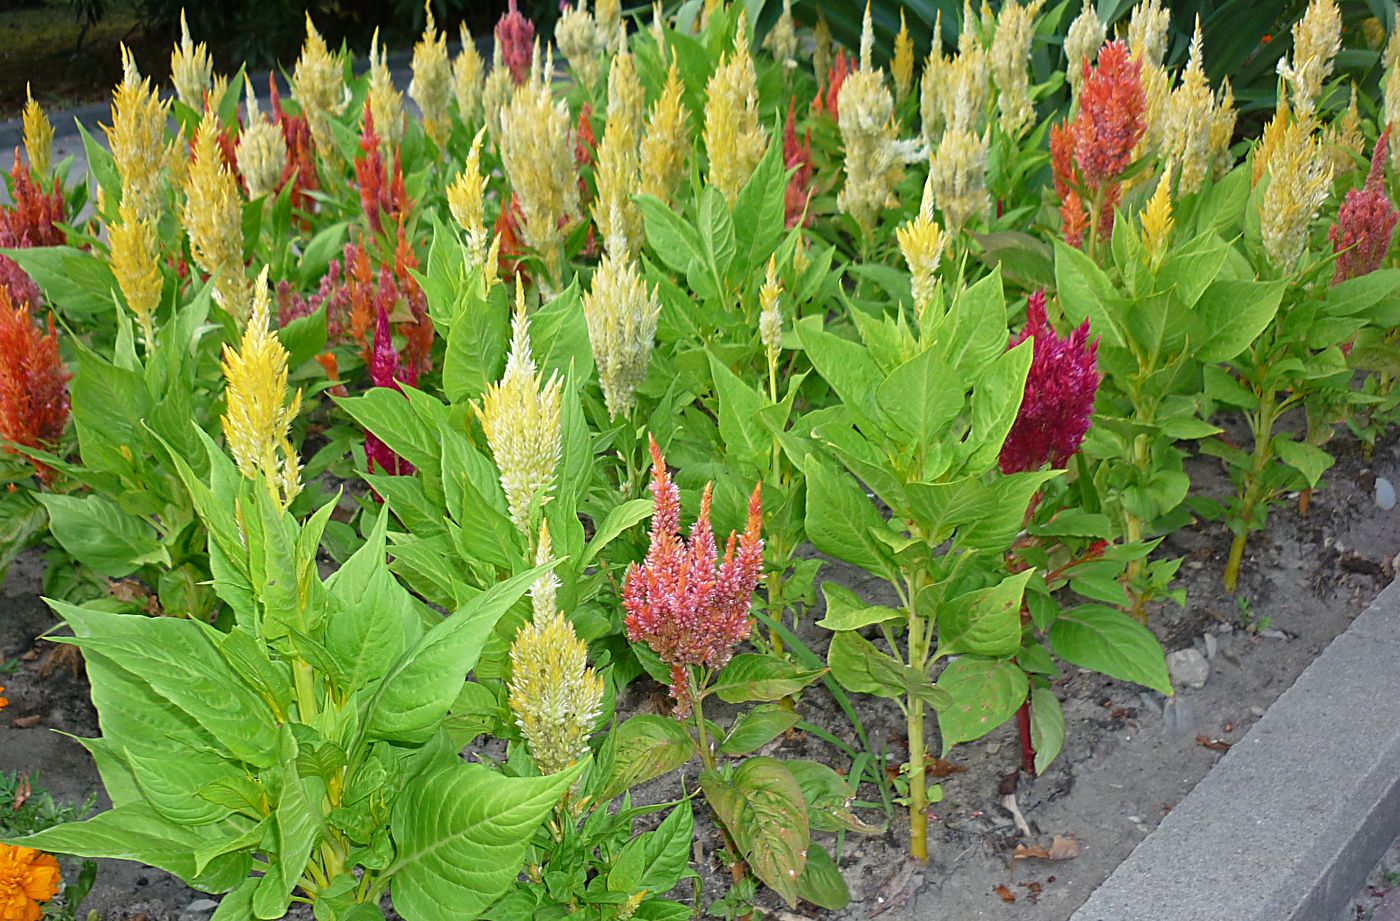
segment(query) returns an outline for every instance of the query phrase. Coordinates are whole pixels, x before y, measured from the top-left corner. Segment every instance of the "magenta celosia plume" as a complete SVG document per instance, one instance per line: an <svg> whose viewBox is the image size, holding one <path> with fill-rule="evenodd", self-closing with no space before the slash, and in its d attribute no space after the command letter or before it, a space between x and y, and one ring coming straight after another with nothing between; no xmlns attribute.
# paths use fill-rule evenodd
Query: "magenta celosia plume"
<svg viewBox="0 0 1400 921"><path fill-rule="evenodd" d="M1040 469L1046 463L1061 467L1079 448L1088 430L1100 379L1096 366L1097 339L1089 343L1089 325L1087 320L1064 338L1059 338L1047 320L1044 291L1036 291L1028 300L1026 325L1018 335L1011 338L1008 349L1030 338L1034 339L1032 363L1027 377L1022 404L999 456L999 465L1004 474Z"/></svg>
<svg viewBox="0 0 1400 921"><path fill-rule="evenodd" d="M411 364L406 371L402 366L398 351L394 346L387 313L381 303L378 308L373 347L369 370L371 381L374 386L388 388L402 392L401 384L415 386L417 375ZM398 456L370 431L365 431L365 450L368 470L372 473L378 467L389 474L408 475L414 472L412 465Z"/></svg>
<svg viewBox="0 0 1400 921"><path fill-rule="evenodd" d="M532 21L524 17L517 8L517 0L509 0L508 11L502 15L495 28L494 33L497 44L502 53L502 60L511 73L513 82L517 85L524 83L528 75L532 57L535 30Z"/></svg>
<svg viewBox="0 0 1400 921"><path fill-rule="evenodd" d="M1398 214L1385 189L1384 174L1390 131L1388 126L1377 139L1369 172L1365 184L1359 189L1349 190L1339 210L1337 221L1330 229L1329 236L1337 257L1334 273L1333 284L1367 274L1380 268L1389 252Z"/></svg>
<svg viewBox="0 0 1400 921"><path fill-rule="evenodd" d="M627 572L622 596L628 640L647 643L671 669L671 694L676 699L678 717L689 713L688 666L719 668L729 661L734 646L748 637L751 631L750 606L762 570L761 508L760 489L756 486L749 502L746 526L742 536L731 531L721 563L710 522L712 483L704 489L700 511L687 542L679 533L679 492L668 473L661 453L653 438L650 445L653 462L652 492L654 500L649 549L643 564L632 563Z"/></svg>

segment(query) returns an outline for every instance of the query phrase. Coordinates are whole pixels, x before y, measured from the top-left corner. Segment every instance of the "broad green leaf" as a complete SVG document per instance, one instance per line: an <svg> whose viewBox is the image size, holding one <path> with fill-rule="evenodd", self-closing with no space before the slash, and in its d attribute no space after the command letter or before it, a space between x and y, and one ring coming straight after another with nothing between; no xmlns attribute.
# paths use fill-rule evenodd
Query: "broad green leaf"
<svg viewBox="0 0 1400 921"><path fill-rule="evenodd" d="M718 400L718 428L726 457L736 458L755 466L761 465L766 454L771 451L773 440L766 428L758 424L755 417L765 404L765 399L741 380L712 353L708 353L711 374Z"/></svg>
<svg viewBox="0 0 1400 921"><path fill-rule="evenodd" d="M881 605L868 605L851 590L835 582L826 582L821 585L826 606L824 617L815 623L831 631L850 631L874 624L883 623L902 618L903 612Z"/></svg>
<svg viewBox="0 0 1400 921"><path fill-rule="evenodd" d="M783 762L801 788L807 806L810 828L815 831L838 832L843 830L866 834L877 834L883 831L883 827L867 824L855 816L851 809L856 794L848 782L827 765L812 760L798 759Z"/></svg>
<svg viewBox="0 0 1400 921"><path fill-rule="evenodd" d="M469 671L473 668L497 621L523 596L530 586L549 567L537 567L491 587L435 626L411 649L401 656L382 681L372 699L365 719L369 737L413 743L424 743L436 733L438 724L448 711Z"/></svg>
<svg viewBox="0 0 1400 921"><path fill-rule="evenodd" d="M1065 718L1059 700L1049 688L1037 687L1031 691L1031 740L1035 753L1035 770L1038 776L1053 762L1062 749L1066 732Z"/></svg>
<svg viewBox="0 0 1400 921"><path fill-rule="evenodd" d="M673 718L642 714L631 717L623 722L613 731L616 747L616 763L614 773L607 781L597 798L598 802L605 803L636 785L671 772L687 762L694 754L694 745L685 728Z"/></svg>
<svg viewBox="0 0 1400 921"><path fill-rule="evenodd" d="M143 520L127 513L115 502L98 493L77 496L43 492L34 496L47 508L52 535L74 559L111 579L128 575L146 563L170 564L169 555L157 539L153 528Z"/></svg>
<svg viewBox="0 0 1400 921"><path fill-rule="evenodd" d="M663 202L649 195L640 195L636 199L643 215L646 239L649 247L675 273L685 274L692 263L704 263L705 257L698 233Z"/></svg>
<svg viewBox="0 0 1400 921"><path fill-rule="evenodd" d="M752 757L743 762L728 781L716 771L704 771L700 777L700 784L710 805L732 836L758 878L776 892L791 906L798 900L797 879L803 872L810 843L807 812L801 788L782 762L766 757Z"/></svg>
<svg viewBox="0 0 1400 921"><path fill-rule="evenodd" d="M812 842L808 848L806 865L798 880L798 894L800 898L822 908L834 911L844 908L850 902L850 893L844 878L829 853L819 844Z"/></svg>
<svg viewBox="0 0 1400 921"><path fill-rule="evenodd" d="M1136 683L1168 695L1173 693L1165 662L1165 655L1155 636L1143 625L1121 611L1099 605L1082 605L1062 613L1049 630L1049 643L1054 654L1073 664L1124 681Z"/></svg>
<svg viewBox="0 0 1400 921"><path fill-rule="evenodd" d="M876 390L876 400L882 414L883 427L891 436L902 435L904 442L920 454L945 436L945 427L962 412L965 386L954 370L942 362L935 349L930 347L898 367L886 377Z"/></svg>
<svg viewBox="0 0 1400 921"><path fill-rule="evenodd" d="M811 455L806 465L807 485L805 529L814 546L821 551L877 575L890 579L896 576L886 547L872 533L874 529L885 529L887 525L852 478Z"/></svg>
<svg viewBox="0 0 1400 921"><path fill-rule="evenodd" d="M770 704L766 704L745 712L740 715L719 745L719 751L731 755L742 755L756 750L778 736L795 726L799 718L795 711Z"/></svg>
<svg viewBox="0 0 1400 921"><path fill-rule="evenodd" d="M693 817L689 800L684 800L673 809L656 829L633 838L626 844L614 862L607 881L609 891L631 894L641 890L664 893L673 888L688 870L693 832Z"/></svg>
<svg viewBox="0 0 1400 921"><path fill-rule="evenodd" d="M971 398L971 425L966 444L969 454L965 469L975 473L989 468L996 460L1021 407L1027 377L1033 356L1034 341L1026 340L1009 350L988 366L978 381Z"/></svg>
<svg viewBox="0 0 1400 921"><path fill-rule="evenodd" d="M503 369L510 332L509 308L505 286L496 286L486 299L459 314L447 336L447 344L442 366L443 393L453 405L478 398L490 384L498 380Z"/></svg>
<svg viewBox="0 0 1400 921"><path fill-rule="evenodd" d="M796 324L797 336L812 365L834 391L846 408L862 417L873 420L878 415L874 395L885 379L865 348L858 344L823 331L817 323L807 321Z"/></svg>
<svg viewBox="0 0 1400 921"><path fill-rule="evenodd" d="M937 686L952 697L952 705L936 710L944 755L956 744L980 738L1005 723L1026 700L1028 685L1026 675L1013 661L964 657L951 662L940 675Z"/></svg>
<svg viewBox="0 0 1400 921"><path fill-rule="evenodd" d="M1076 325L1089 319L1091 332L1101 337L1105 344L1117 347L1125 347L1127 340L1121 317L1116 313L1122 303L1111 282L1101 269L1081 251L1056 240L1054 245L1056 286L1060 302L1068 318Z"/></svg>
<svg viewBox="0 0 1400 921"><path fill-rule="evenodd" d="M653 506L652 501L647 499L633 499L612 507L596 530L593 537L589 542L579 562L579 571L581 574L602 549L614 539L649 516Z"/></svg>
<svg viewBox="0 0 1400 921"><path fill-rule="evenodd" d="M833 636L828 652L828 662L832 675L843 688L853 692L894 699L900 699L906 692L904 673L906 666L875 648L871 643L853 631L841 631Z"/></svg>
<svg viewBox="0 0 1400 921"><path fill-rule="evenodd" d="M1263 282L1220 278L1211 283L1195 306L1206 336L1199 344L1196 357L1203 362L1219 362L1233 359L1247 348L1272 321L1278 310L1285 288L1285 281Z"/></svg>
<svg viewBox="0 0 1400 921"><path fill-rule="evenodd" d="M520 871L531 837L581 771L583 764L547 777L509 778L478 764L458 763L416 776L394 802L390 823L398 859L384 874L391 877L394 908L408 921L440 921L445 906L451 906L452 918L475 919L507 890Z"/></svg>
<svg viewBox="0 0 1400 921"><path fill-rule="evenodd" d="M1020 648L1022 632L1020 613L1024 589L1035 570L1027 570L1004 579L994 586L969 592L951 599L938 607L938 646L935 658L946 655L971 654L995 658L1013 655Z"/></svg>
<svg viewBox="0 0 1400 921"><path fill-rule="evenodd" d="M1309 488L1315 488L1323 475L1336 461L1328 452L1321 448L1306 442L1296 441L1286 435L1275 435L1273 441L1273 448L1284 463L1300 472L1308 483Z"/></svg>
<svg viewBox="0 0 1400 921"><path fill-rule="evenodd" d="M793 695L824 675L824 669L804 669L792 662L769 655L745 653L734 657L715 678L711 690L727 703L740 703L750 701L772 701Z"/></svg>
<svg viewBox="0 0 1400 921"><path fill-rule="evenodd" d="M113 292L119 290L112 271L106 262L90 253L68 246L51 246L0 250L0 254L12 260L31 277L51 303L65 316L77 323L89 323L93 317L106 317L113 309Z"/></svg>

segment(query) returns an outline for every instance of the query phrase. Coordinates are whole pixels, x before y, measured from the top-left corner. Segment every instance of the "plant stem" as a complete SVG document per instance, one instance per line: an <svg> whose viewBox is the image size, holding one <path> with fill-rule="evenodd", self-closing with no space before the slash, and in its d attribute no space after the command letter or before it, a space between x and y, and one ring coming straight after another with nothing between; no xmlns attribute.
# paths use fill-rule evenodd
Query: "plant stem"
<svg viewBox="0 0 1400 921"><path fill-rule="evenodd" d="M1129 561L1126 575L1130 594L1133 601L1131 613L1139 622L1146 623L1146 594L1133 587L1141 578L1145 565L1145 559L1137 558ZM1140 473L1146 474L1150 465L1150 453L1146 434L1138 434L1134 441L1134 463ZM1127 542L1136 543L1142 541L1144 526L1142 519L1132 512L1125 511L1126 524L1125 535Z"/></svg>
<svg viewBox="0 0 1400 921"><path fill-rule="evenodd" d="M918 861L927 863L927 810L925 768L924 703L919 697L910 695L907 717L909 760L909 798L911 854ZM922 668L923 623L914 606L915 592L911 591L908 606L910 667Z"/></svg>
<svg viewBox="0 0 1400 921"><path fill-rule="evenodd" d="M1035 777L1035 754L1031 734L1030 696L1017 711L1017 719L1022 751L1022 768L1029 777Z"/></svg>
<svg viewBox="0 0 1400 921"><path fill-rule="evenodd" d="M1240 531L1233 538L1223 579L1225 590L1230 593L1235 592L1250 525L1256 508L1261 498L1261 483L1264 471L1272 455L1271 436L1277 417L1276 397L1272 387L1268 387L1259 396L1260 403L1258 412L1254 419L1253 431L1254 441L1253 462L1245 479L1240 512Z"/></svg>
<svg viewBox="0 0 1400 921"><path fill-rule="evenodd" d="M687 667L687 679L691 702L692 715L696 731L696 746L705 770L713 772L717 770L716 758L710 747L702 709L701 685L708 682L697 682L692 671ZM746 872L746 867L730 832L723 822L716 822L721 830L726 853L730 859L730 871L733 882L737 884L743 880Z"/></svg>

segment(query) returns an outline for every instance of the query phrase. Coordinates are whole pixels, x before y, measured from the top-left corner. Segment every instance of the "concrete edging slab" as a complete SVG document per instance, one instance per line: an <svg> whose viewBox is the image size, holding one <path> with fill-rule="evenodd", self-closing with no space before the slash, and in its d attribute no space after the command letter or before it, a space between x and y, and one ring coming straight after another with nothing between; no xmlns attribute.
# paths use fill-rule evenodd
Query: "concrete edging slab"
<svg viewBox="0 0 1400 921"><path fill-rule="evenodd" d="M1252 727L1070 918L1074 921L1321 921L1335 917L1400 832L1400 624L1400 582L1393 582L1322 652Z"/></svg>

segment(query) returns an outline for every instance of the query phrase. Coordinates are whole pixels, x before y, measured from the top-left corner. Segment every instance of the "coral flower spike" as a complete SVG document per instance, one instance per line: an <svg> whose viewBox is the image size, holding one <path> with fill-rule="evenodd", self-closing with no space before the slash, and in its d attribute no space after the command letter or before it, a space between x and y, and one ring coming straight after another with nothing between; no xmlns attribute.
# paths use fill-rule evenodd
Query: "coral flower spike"
<svg viewBox="0 0 1400 921"><path fill-rule="evenodd" d="M665 461L653 437L651 443L654 507L648 553L643 563L630 565L622 593L627 634L631 642L646 642L670 668L672 697L676 700L676 716L681 719L691 711L689 665L721 669L731 658L733 648L751 633L750 605L762 569L761 509L760 486L756 486L749 502L747 521L743 535L730 533L722 562L718 561L717 547L710 523L712 483L703 492L700 512L687 541L679 535L679 491L667 472Z"/></svg>

